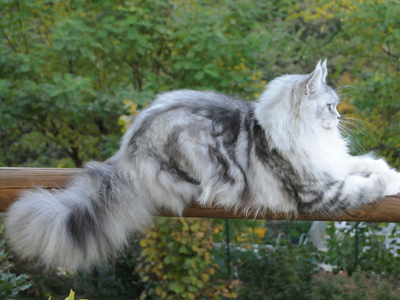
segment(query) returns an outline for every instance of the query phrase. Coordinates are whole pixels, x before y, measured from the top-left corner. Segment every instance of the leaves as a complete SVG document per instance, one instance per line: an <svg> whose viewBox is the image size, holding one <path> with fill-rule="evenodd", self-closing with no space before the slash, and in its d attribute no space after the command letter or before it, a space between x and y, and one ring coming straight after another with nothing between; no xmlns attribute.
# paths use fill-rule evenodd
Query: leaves
<svg viewBox="0 0 400 300"><path fill-rule="evenodd" d="M153 297L165 299L196 299L200 295L205 299L220 299L219 295L223 295L227 299L236 298L236 287L237 283L229 282L216 283L211 280L218 266L210 260L212 256L210 252L214 247L212 222L211 220L189 219L174 219L160 218L156 220L157 226L148 231L145 238L140 241L140 245L143 249L141 255L140 262L136 269L142 279L147 285L146 292L142 293L141 299L150 299Z"/></svg>
<svg viewBox="0 0 400 300"><path fill-rule="evenodd" d="M372 272L380 275L384 277L393 276L398 279L400 267L400 263L397 257L399 253L398 242L397 242L400 237L400 227L396 224L376 224L360 223L358 227L359 235L359 266L355 266L355 228L354 224L343 222L339 225L329 221L327 229L327 233L328 237L327 242L328 249L325 259L327 263L336 266L335 273L344 270L350 275L358 268L366 272ZM387 234L388 230L392 225L392 230L391 234Z"/></svg>
<svg viewBox="0 0 400 300"><path fill-rule="evenodd" d="M239 299L310 299L312 295L312 276L318 271L319 255L314 246L304 244L296 246L287 240L283 239L278 243L276 239L272 244L266 245L260 244L256 251L252 250L245 250L239 247L232 254L237 260L235 264L237 268L242 285L239 291Z"/></svg>
<svg viewBox="0 0 400 300"><path fill-rule="evenodd" d="M29 281L30 277L26 274L15 274L12 269L13 267L12 261L12 257L5 251L5 239L2 238L4 234L4 226L2 223L0 226L0 237L1 235L0 244L0 297L3 299L15 299L16 296L22 292L30 288L33 284Z"/></svg>

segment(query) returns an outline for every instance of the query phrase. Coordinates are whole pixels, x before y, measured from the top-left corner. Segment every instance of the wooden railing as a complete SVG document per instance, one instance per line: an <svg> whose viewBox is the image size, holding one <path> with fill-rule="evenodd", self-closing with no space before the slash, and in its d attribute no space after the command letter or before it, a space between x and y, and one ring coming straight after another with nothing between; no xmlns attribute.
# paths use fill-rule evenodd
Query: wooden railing
<svg viewBox="0 0 400 300"><path fill-rule="evenodd" d="M359 209L352 211L348 211L338 214L333 215L325 214L317 214L301 213L296 216L290 216L282 214L277 215L269 211L256 215L253 213L246 214L242 211L228 210L216 207L203 207L198 205L194 205L184 210L183 217L190 217L213 218L234 218L287 220L291 219L302 220L346 221L383 222L393 222L400 223L400 193L398 195L384 198L371 205L365 206ZM8 207L18 196L21 191L32 189L39 186L46 189L63 188L72 176L80 172L80 169L42 168L0 168L0 211L5 211ZM158 216L164 216L173 217L173 213L166 211L160 211Z"/></svg>

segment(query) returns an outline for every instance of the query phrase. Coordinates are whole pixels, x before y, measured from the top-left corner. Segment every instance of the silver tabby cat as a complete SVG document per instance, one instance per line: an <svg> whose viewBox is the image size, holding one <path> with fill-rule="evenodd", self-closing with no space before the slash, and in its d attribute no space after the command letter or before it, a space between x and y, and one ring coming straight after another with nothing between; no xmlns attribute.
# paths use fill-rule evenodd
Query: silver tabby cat
<svg viewBox="0 0 400 300"><path fill-rule="evenodd" d="M272 80L256 104L217 93L185 90L169 92L159 96L152 105L137 116L124 136L119 151L105 162L89 162L79 175L74 178L64 190L26 192L12 205L6 217L7 238L12 248L24 258L38 258L46 265L64 265L72 267L87 267L121 249L133 232L143 230L149 226L155 213L161 208L168 209L178 215L193 202L260 211L269 209L277 213L294 214L299 211L316 212L337 212L344 209L352 209L400 191L400 174L388 166L383 159L376 160L371 156L354 157L350 155L345 140L338 131L339 114L336 109L339 99L335 91L326 84L327 69L326 61L318 63L314 71L307 75L285 75Z"/></svg>

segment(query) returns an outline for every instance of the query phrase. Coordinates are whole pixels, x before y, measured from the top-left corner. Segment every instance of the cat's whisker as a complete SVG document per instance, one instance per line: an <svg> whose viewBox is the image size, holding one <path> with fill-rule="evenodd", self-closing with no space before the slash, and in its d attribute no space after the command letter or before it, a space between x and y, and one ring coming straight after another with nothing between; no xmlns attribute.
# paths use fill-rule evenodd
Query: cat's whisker
<svg viewBox="0 0 400 300"><path fill-rule="evenodd" d="M356 118L352 117L352 116L347 114L343 114L342 116L341 114L341 119L344 120L351 122L357 123L363 126L366 126L367 124L367 122L363 120Z"/></svg>
<svg viewBox="0 0 400 300"><path fill-rule="evenodd" d="M361 128L366 126L368 124L365 122L359 121L356 119L350 119L345 117L341 117L340 121L344 123L349 124L355 126L359 126Z"/></svg>
<svg viewBox="0 0 400 300"><path fill-rule="evenodd" d="M359 92L359 88L358 88L353 85L342 85L335 89L335 92L338 94L340 101L347 102L349 102L356 98L356 97L352 92L352 91Z"/></svg>
<svg viewBox="0 0 400 300"><path fill-rule="evenodd" d="M366 122L358 118L353 117L356 115L352 114L343 114L342 116L347 118L349 119L358 120L356 121Z"/></svg>
<svg viewBox="0 0 400 300"><path fill-rule="evenodd" d="M360 89L356 86L353 84L349 84L351 85L342 85L336 88L335 91L342 91L346 89L354 90L356 91L360 91Z"/></svg>
<svg viewBox="0 0 400 300"><path fill-rule="evenodd" d="M346 102L350 102L351 101L355 98L356 98L356 96L352 94L340 94L339 97L340 101Z"/></svg>
<svg viewBox="0 0 400 300"><path fill-rule="evenodd" d="M343 121L341 121L342 125L343 126L348 127L351 131L355 131L357 133L361 133L363 135L368 136L368 133L362 125L355 123Z"/></svg>
<svg viewBox="0 0 400 300"><path fill-rule="evenodd" d="M343 125L339 124L338 127L344 138L347 140L350 147L351 148L356 152L359 153L364 151L364 149L361 145L359 141L354 135L353 131L347 127Z"/></svg>
<svg viewBox="0 0 400 300"><path fill-rule="evenodd" d="M354 131L363 135L368 136L368 134L366 130L362 127L356 124L350 122L342 121L341 120L342 126L343 126L347 128L353 132Z"/></svg>

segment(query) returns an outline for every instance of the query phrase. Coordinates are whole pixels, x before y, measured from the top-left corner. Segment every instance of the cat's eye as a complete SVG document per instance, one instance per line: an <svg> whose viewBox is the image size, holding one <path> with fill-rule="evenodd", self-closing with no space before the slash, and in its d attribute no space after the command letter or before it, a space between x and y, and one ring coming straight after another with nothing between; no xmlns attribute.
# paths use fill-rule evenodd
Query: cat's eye
<svg viewBox="0 0 400 300"><path fill-rule="evenodd" d="M328 107L331 111L333 109L333 105L332 104L328 104Z"/></svg>

